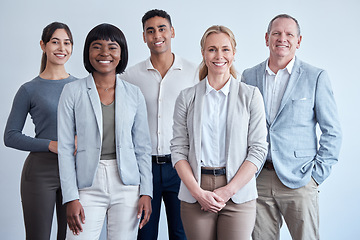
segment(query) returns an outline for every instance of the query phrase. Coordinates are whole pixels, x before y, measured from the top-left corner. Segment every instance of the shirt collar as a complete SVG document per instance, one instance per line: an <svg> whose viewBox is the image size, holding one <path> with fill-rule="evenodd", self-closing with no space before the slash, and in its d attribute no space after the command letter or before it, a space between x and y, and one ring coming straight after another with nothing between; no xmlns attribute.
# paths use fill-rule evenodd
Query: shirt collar
<svg viewBox="0 0 360 240"><path fill-rule="evenodd" d="M219 90L218 91L216 90L210 85L207 76L204 80L206 81L206 95L213 91L217 91L217 92L221 91L226 97L229 93L230 89L230 83L232 79L232 76L230 76L230 77L226 84Z"/></svg>
<svg viewBox="0 0 360 240"><path fill-rule="evenodd" d="M183 64L181 58L180 58L174 53L173 52L174 57L174 61L172 65L169 70L171 69L175 69L182 70L183 66ZM146 69L149 70L156 70L153 66L151 62L150 57L148 57L148 59L146 61Z"/></svg>
<svg viewBox="0 0 360 240"><path fill-rule="evenodd" d="M294 67L295 59L295 57L294 57L283 70L285 70L285 68L290 75L291 75L293 67ZM276 75L269 67L268 65L269 59L267 59L266 64L266 73L268 73L270 75Z"/></svg>

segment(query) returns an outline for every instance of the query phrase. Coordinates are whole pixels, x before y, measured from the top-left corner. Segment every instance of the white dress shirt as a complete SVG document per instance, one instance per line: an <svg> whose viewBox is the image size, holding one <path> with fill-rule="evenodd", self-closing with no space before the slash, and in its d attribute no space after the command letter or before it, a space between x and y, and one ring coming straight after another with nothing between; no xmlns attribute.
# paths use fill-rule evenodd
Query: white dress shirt
<svg viewBox="0 0 360 240"><path fill-rule="evenodd" d="M152 155L165 155L170 154L170 141L172 138L173 115L175 102L181 90L192 86L199 82L198 78L196 65L187 61L179 56L174 54L174 60L173 64L164 77L163 79L160 73L154 68L149 58L127 69L120 77L121 78L139 87L141 90L145 98L147 107L149 126L152 144Z"/></svg>
<svg viewBox="0 0 360 240"><path fill-rule="evenodd" d="M264 97L265 101L266 111L266 116L268 123L272 123L278 112L282 98L286 89L294 64L295 58L293 58L284 69L280 69L276 74L270 69L268 65L268 60L266 63L266 72L265 76L266 76Z"/></svg>
<svg viewBox="0 0 360 240"><path fill-rule="evenodd" d="M206 81L206 93L204 98L202 114L201 149L202 158L201 161L202 167L225 167L226 165L225 147L226 135L226 124L228 104L228 98L230 83L232 77L228 80L226 84L218 91L213 88L209 83L207 77L202 81Z"/></svg>

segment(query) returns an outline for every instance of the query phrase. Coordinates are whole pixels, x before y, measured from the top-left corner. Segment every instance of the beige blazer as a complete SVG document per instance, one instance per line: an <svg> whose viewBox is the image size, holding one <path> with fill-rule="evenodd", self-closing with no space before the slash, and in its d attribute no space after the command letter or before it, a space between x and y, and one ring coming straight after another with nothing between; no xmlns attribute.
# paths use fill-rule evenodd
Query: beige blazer
<svg viewBox="0 0 360 240"><path fill-rule="evenodd" d="M232 78L230 85L230 90L228 98L228 107L226 133L226 177L228 182L233 178L244 161L247 160L253 163L260 169L267 153L267 144L266 140L267 132L264 106L262 97L259 90L255 87L240 83L236 79ZM206 88L206 83L204 80L193 87L183 90L178 97L176 102L174 114L173 137L171 144L172 162L174 166L179 160L187 160L191 167L195 178L200 186L201 172L201 128L203 104ZM243 203L257 198L256 182L255 176L231 198L236 203ZM179 193L179 199L186 202L192 203L196 202L182 181Z"/></svg>

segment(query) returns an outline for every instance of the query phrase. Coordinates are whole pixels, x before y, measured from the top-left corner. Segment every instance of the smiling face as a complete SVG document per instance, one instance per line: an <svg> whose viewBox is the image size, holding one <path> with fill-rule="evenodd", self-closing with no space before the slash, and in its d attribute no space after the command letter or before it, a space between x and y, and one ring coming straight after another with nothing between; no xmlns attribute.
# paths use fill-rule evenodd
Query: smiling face
<svg viewBox="0 0 360 240"><path fill-rule="evenodd" d="M230 38L227 34L223 33L212 33L207 36L202 52L203 58L206 65L208 69L208 75L223 75L227 80L230 76L230 68L232 65L234 58L235 52L231 44Z"/></svg>
<svg viewBox="0 0 360 240"><path fill-rule="evenodd" d="M47 66L54 65L63 65L67 62L71 55L72 51L72 46L71 41L68 35L64 29L57 29L53 34L50 39L49 42L45 43L42 41L40 41L40 44L43 51L46 54L47 58Z"/></svg>
<svg viewBox="0 0 360 240"><path fill-rule="evenodd" d="M89 53L89 59L90 63L97 73L103 75L112 74L116 75L116 69L121 59L121 49L119 44L110 40L95 40L90 44Z"/></svg>
<svg viewBox="0 0 360 240"><path fill-rule="evenodd" d="M298 36L298 29L295 21L289 18L277 18L272 24L270 34L266 33L265 38L266 42L266 46L268 46L270 51L270 58L274 58L288 62L295 56L296 49L300 48L300 44L303 36Z"/></svg>
<svg viewBox="0 0 360 240"><path fill-rule="evenodd" d="M149 19L145 22L144 27L143 37L144 41L148 46L152 54L159 54L164 53L170 51L171 53L171 38L175 37L174 29L166 18L158 17L160 16L156 16Z"/></svg>

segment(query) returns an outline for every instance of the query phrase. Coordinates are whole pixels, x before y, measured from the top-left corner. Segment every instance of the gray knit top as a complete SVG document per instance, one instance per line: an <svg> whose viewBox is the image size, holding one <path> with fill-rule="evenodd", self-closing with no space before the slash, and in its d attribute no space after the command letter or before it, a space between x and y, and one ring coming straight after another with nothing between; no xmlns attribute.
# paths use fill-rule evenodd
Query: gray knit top
<svg viewBox="0 0 360 240"><path fill-rule="evenodd" d="M12 107L4 133L4 142L6 146L25 151L38 152L49 152L48 148L50 141L57 141L57 109L60 95L64 86L64 85L78 79L70 75L68 78L60 80L51 80L43 79L39 76L21 86L15 96ZM28 113L29 113L35 126L35 136L33 137L25 135L22 132Z"/></svg>

